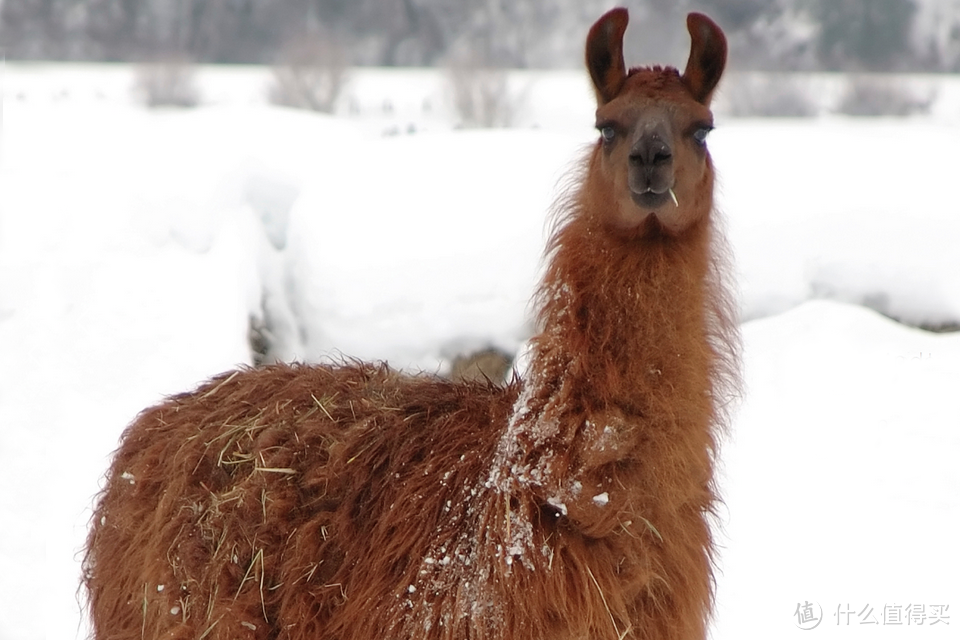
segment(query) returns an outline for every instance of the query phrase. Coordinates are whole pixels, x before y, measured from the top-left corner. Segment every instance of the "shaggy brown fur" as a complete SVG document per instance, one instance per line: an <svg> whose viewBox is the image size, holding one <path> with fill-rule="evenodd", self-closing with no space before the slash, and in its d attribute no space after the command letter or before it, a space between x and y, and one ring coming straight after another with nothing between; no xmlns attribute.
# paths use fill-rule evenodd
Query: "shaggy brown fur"
<svg viewBox="0 0 960 640"><path fill-rule="evenodd" d="M89 533L85 581L97 640L467 638L476 640L623 638L702 640L712 593L709 515L716 499L712 483L715 438L734 379L735 332L719 280L711 219L713 170L701 138L709 97L723 68L723 35L704 17L691 15L692 59L683 75L672 69L623 70L620 43L627 19L625 10L614 10L593 26L586 54L599 99L598 123L603 133L562 210L549 250L550 266L538 294L540 327L527 379L504 386L404 376L379 365L274 366L225 374L142 413L124 434ZM670 184L676 205L645 184Z"/></svg>

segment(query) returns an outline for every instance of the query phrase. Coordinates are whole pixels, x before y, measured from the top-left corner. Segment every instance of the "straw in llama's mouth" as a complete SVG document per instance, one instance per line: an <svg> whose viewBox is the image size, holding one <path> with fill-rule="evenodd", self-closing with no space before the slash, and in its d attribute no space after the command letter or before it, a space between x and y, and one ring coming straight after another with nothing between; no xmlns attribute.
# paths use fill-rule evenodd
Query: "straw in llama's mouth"
<svg viewBox="0 0 960 640"><path fill-rule="evenodd" d="M654 210L664 207L668 202L672 202L674 206L679 206L679 202L673 189L669 188L658 193L651 188L641 193L632 192L632 198L635 204L643 209Z"/></svg>

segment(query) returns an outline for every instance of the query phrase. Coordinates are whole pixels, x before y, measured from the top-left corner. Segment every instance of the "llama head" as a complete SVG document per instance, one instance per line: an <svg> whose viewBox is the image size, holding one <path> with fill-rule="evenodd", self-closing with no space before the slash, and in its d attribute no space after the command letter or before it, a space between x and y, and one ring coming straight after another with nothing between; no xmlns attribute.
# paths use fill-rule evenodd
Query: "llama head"
<svg viewBox="0 0 960 640"><path fill-rule="evenodd" d="M586 45L586 62L597 96L596 124L600 134L591 164L592 180L606 202L593 210L604 212L606 226L631 235L643 235L655 229L676 236L708 215L712 207L713 171L705 140L714 123L709 104L725 65L727 47L725 38L719 27L703 14L692 13L686 18L691 40L691 51L683 74L671 67L625 68L622 43L628 20L627 10L619 7L602 16L590 30Z"/></svg>

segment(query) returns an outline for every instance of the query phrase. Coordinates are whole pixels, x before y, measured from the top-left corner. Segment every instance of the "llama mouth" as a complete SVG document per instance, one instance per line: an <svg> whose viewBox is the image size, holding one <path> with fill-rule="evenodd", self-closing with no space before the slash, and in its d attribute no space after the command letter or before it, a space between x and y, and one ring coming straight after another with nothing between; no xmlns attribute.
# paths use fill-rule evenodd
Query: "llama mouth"
<svg viewBox="0 0 960 640"><path fill-rule="evenodd" d="M654 210L659 209L676 200L672 194L672 190L668 189L658 193L649 189L641 193L633 192L631 194L634 203L641 208L649 210Z"/></svg>

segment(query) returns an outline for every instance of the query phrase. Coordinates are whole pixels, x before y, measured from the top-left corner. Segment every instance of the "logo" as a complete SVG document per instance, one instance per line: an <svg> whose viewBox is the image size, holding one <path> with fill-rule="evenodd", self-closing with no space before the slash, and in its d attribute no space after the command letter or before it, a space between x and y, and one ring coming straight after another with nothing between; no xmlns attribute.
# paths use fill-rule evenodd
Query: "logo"
<svg viewBox="0 0 960 640"><path fill-rule="evenodd" d="M797 603L796 609L794 615L795 624L799 629L806 630L810 630L816 628L822 622L822 610L818 603L805 601L802 603Z"/></svg>

